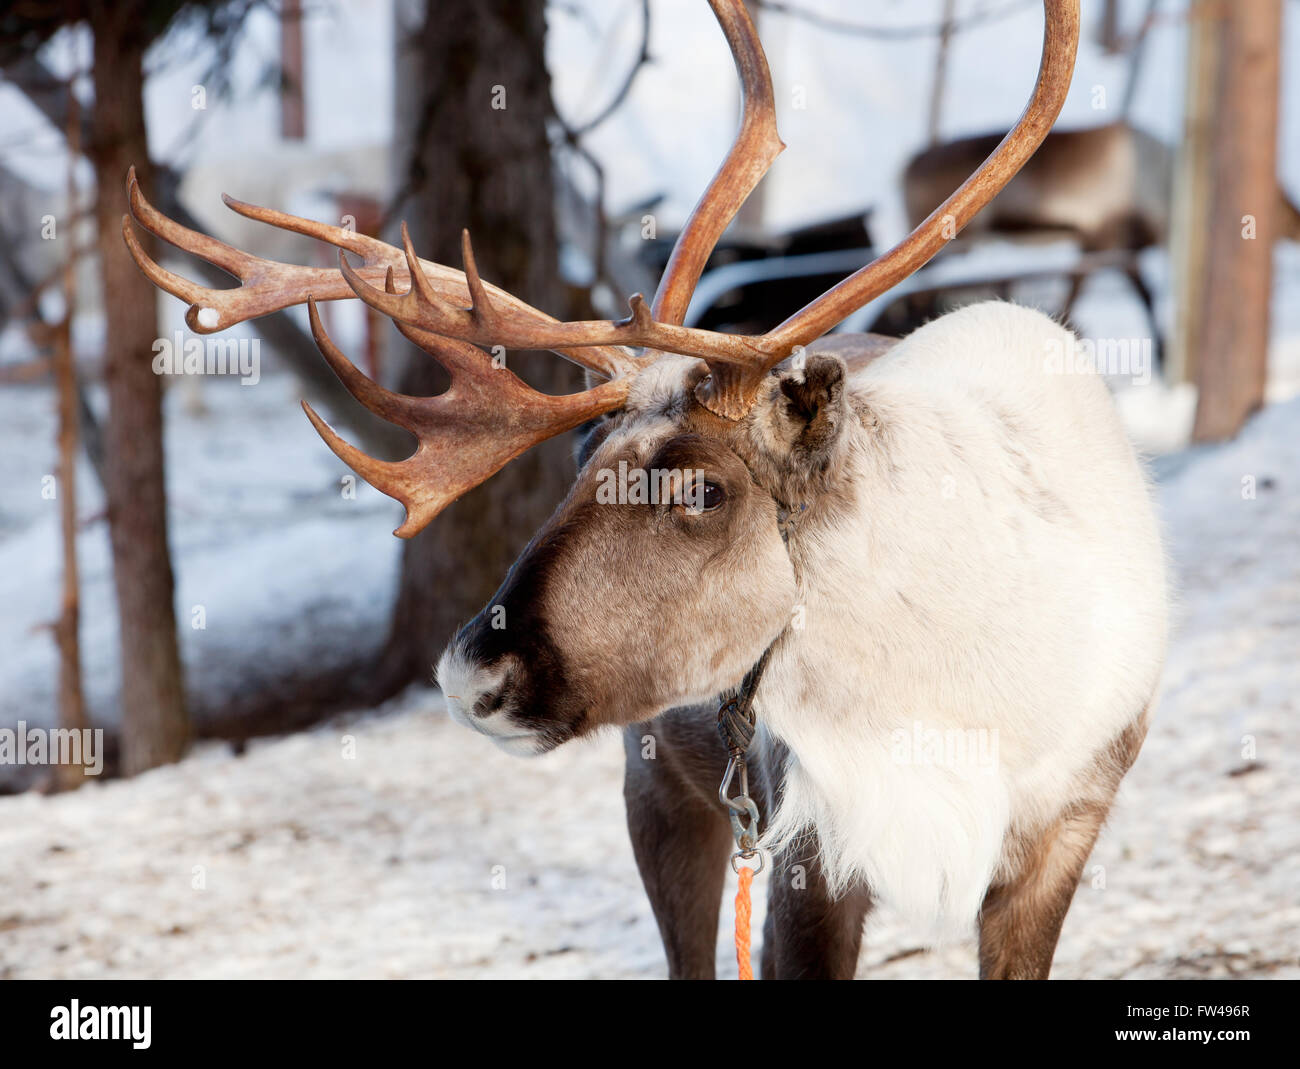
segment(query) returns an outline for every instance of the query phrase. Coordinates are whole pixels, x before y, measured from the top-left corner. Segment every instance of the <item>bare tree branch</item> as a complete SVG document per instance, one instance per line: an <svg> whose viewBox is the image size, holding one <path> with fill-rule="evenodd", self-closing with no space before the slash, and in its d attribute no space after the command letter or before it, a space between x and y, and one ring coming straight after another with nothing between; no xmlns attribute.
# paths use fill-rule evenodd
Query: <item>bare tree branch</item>
<svg viewBox="0 0 1300 1069"><path fill-rule="evenodd" d="M576 127L566 127L566 132L571 143L589 133L603 123L622 105L642 67L651 61L649 50L650 26L650 7L649 0L641 0L642 21L640 47L633 63L618 90L606 106L587 122Z"/></svg>
<svg viewBox="0 0 1300 1069"><path fill-rule="evenodd" d="M607 257L609 222L605 209L605 171L598 159L582 142L582 138L601 125L624 104L641 69L652 60L649 50L650 30L650 0L640 0L641 18L640 44L634 61L610 101L589 120L574 127L555 108L553 116L560 131L561 144L572 151L587 164L595 178L596 190L593 200L593 285L602 284L614 289L618 288L609 276Z"/></svg>
<svg viewBox="0 0 1300 1069"><path fill-rule="evenodd" d="M828 31L883 40L899 40L940 35L946 23L905 26L872 26L844 20L780 0L754 0L755 5L762 10L802 20L813 26ZM951 30L958 32L1014 14L1023 9L1036 5L1037 0L1010 0L1000 6L977 12L951 23Z"/></svg>

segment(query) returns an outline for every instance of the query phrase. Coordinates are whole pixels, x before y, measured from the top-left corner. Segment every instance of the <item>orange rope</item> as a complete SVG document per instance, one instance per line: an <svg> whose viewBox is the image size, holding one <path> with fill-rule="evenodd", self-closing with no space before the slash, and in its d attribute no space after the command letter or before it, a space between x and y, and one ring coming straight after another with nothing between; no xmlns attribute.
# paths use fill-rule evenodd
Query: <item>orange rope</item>
<svg viewBox="0 0 1300 1069"><path fill-rule="evenodd" d="M738 868L738 887L735 902L735 944L740 980L753 980L751 956L750 924L751 918L751 903L750 892L755 871L751 868L744 866Z"/></svg>

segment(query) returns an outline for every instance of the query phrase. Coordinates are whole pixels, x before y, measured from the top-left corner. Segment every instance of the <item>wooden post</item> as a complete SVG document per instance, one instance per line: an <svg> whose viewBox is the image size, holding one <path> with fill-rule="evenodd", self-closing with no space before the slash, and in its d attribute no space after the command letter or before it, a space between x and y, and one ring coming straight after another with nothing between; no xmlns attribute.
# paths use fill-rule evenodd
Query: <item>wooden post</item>
<svg viewBox="0 0 1300 1069"><path fill-rule="evenodd" d="M1278 219L1276 142L1280 72L1281 0L1250 0L1221 5L1216 12L1216 29L1223 42L1219 86L1212 137L1210 214L1206 220L1207 246L1202 327L1191 340L1196 353L1198 401L1192 439L1198 442L1220 440L1237 434L1247 417L1263 404L1266 384L1272 286L1272 253Z"/></svg>
<svg viewBox="0 0 1300 1069"><path fill-rule="evenodd" d="M286 140L304 140L305 134L304 68L302 22L303 14L301 0L283 0L280 19L281 83L281 136Z"/></svg>
<svg viewBox="0 0 1300 1069"><path fill-rule="evenodd" d="M351 217L357 233L372 237L379 237L383 219L383 206L375 197L365 194L344 191L337 196L336 203L341 217ZM383 381L384 375L382 356L385 317L368 306L363 305L365 314L363 366L369 376L376 381ZM322 310L328 310L331 304L323 303Z"/></svg>
<svg viewBox="0 0 1300 1069"><path fill-rule="evenodd" d="M1105 0L1103 7L1098 33L1098 42L1107 54L1116 54L1122 50L1122 36L1120 31L1119 0Z"/></svg>
<svg viewBox="0 0 1300 1069"><path fill-rule="evenodd" d="M1167 383L1196 382L1199 346L1194 343L1201 329L1207 266L1207 224L1210 214L1211 136L1217 95L1220 42L1215 12L1219 0L1193 0L1189 12L1188 46L1184 78L1184 120L1173 185L1169 247L1175 317L1164 372Z"/></svg>

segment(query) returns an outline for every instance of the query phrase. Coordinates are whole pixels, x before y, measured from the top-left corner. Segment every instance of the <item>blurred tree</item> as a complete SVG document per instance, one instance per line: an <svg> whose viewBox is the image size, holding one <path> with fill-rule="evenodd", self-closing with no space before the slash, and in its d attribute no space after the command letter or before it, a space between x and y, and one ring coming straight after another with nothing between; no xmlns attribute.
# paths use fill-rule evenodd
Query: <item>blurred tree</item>
<svg viewBox="0 0 1300 1069"><path fill-rule="evenodd" d="M130 775L181 758L187 747L190 733L176 630L173 572L168 548L161 404L161 379L152 372L152 345L157 336L156 290L134 267L121 239L125 174L134 164L147 196L153 193L143 101L145 52L183 4L144 0L90 0L85 13L93 35L93 78L95 95L90 152L97 184L96 215L106 337L105 370L109 400L105 432L107 500L120 633L123 772Z"/></svg>
<svg viewBox="0 0 1300 1069"><path fill-rule="evenodd" d="M53 630L59 654L59 726L80 733L82 738L91 726L86 712L79 638L80 607L77 544L78 523L76 469L78 446L78 395L72 329L77 306L76 283L78 255L74 240L67 240L62 267L63 314L56 331L54 364L59 398L58 467L63 564L61 612ZM66 132L68 152L66 186L68 213L77 212L78 200L76 174L80 159L81 115L74 87L70 82L66 94L68 101ZM74 789L84 783L85 761L58 765L55 782L63 789Z"/></svg>
<svg viewBox="0 0 1300 1069"><path fill-rule="evenodd" d="M110 402L104 437L106 460L104 475L117 599L120 644L123 770L129 775L179 758L188 746L189 730L173 606L174 582L168 547L162 440L161 382L151 369L152 346L157 335L155 290L133 266L121 240L120 221L125 206L123 188L127 168L134 163L147 193L152 181L143 103L144 54L182 8L192 6L178 0L92 0L49 2L33 1L7 7L0 16L1 58L7 66L18 56L32 57L55 32L66 26L85 22L93 33L92 79L95 97L87 145L97 184L95 215L105 318L105 372Z"/></svg>
<svg viewBox="0 0 1300 1069"><path fill-rule="evenodd" d="M458 266L461 228L470 228L482 276L543 310L564 316L564 291L558 274L554 192L547 124L553 113L546 61L544 0L440 0L428 4L411 39L399 42L398 127L410 141L397 160L400 189L391 214L406 218L421 256ZM404 546L398 596L385 653L376 682L382 695L415 680L430 681L434 660L457 627L487 602L528 539L560 500L569 480L571 462L567 436L539 445L448 509L440 519ZM581 388L580 371L552 354L509 354L513 369L542 392L559 393ZM428 395L445 389L447 378L431 357L415 351L399 384L402 392Z"/></svg>
<svg viewBox="0 0 1300 1069"><path fill-rule="evenodd" d="M1123 39L1120 30L1120 0L1104 0L1101 11L1097 34L1098 43L1109 54L1120 53L1123 49Z"/></svg>

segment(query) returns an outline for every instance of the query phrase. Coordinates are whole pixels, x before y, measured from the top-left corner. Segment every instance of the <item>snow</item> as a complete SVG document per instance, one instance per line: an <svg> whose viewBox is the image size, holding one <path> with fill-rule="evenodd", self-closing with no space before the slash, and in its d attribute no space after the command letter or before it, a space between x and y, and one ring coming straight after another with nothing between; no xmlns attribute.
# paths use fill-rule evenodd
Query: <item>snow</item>
<svg viewBox="0 0 1300 1069"><path fill-rule="evenodd" d="M497 753L435 714L439 703L420 691L376 715L268 743L254 742L242 759L210 744L180 766L79 791L80 810L31 794L5 800L4 855L13 860L30 854L34 864L10 867L6 917L0 917L0 975L123 976L433 976L509 974L557 976L615 973L631 962L642 973L654 970L653 924L639 892L618 809L616 748L577 746L550 761L524 764ZM86 864L94 866L92 909L78 874ZM636 948L631 955L608 932L629 933ZM355 759L344 757L348 736L355 737Z"/></svg>
<svg viewBox="0 0 1300 1069"><path fill-rule="evenodd" d="M242 757L212 742L178 765L52 797L30 792L0 799L0 855L6 858L0 926L0 975L19 977L656 977L665 971L654 923L637 877L624 824L619 740L610 734L529 762L510 758L446 720L437 692L416 688L374 713L345 717L301 735L251 742ZM1094 853L1064 930L1053 974L1058 977L1300 977L1300 766L1297 645L1300 640L1300 399L1269 407L1232 444L1194 452L1159 488L1179 589L1179 622L1152 731ZM972 944L925 952L897 919L881 913L869 920L859 975L904 978L974 976ZM351 520L335 505L334 539L363 538L381 519ZM736 974L727 942L729 888L719 942L720 975ZM267 600L294 594L292 575ZM756 926L766 877L759 877Z"/></svg>

